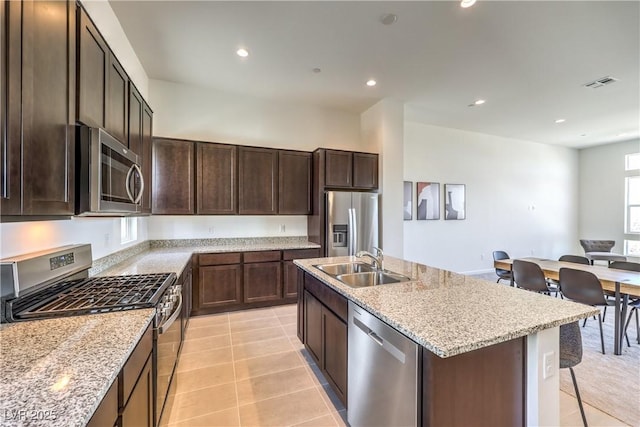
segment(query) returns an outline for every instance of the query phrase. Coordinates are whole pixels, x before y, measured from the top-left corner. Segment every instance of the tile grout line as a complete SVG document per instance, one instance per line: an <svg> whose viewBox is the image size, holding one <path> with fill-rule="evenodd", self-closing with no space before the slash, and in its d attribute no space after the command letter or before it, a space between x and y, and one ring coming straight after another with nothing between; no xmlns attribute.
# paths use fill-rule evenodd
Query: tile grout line
<svg viewBox="0 0 640 427"><path fill-rule="evenodd" d="M235 392L236 402L235 408L238 419L238 425L240 426L242 425L241 421L240 410L238 390L237 382L237 378L235 364L236 361L233 349L233 335L231 332L231 319L227 314L227 318L229 323L229 334L231 346L232 365L234 381L234 388Z"/></svg>

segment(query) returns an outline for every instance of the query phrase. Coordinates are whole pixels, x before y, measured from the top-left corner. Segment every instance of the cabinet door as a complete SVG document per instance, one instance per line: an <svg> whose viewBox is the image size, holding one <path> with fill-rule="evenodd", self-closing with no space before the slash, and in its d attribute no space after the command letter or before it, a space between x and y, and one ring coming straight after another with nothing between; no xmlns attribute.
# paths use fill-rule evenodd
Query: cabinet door
<svg viewBox="0 0 640 427"><path fill-rule="evenodd" d="M128 120L128 103L129 79L123 68L114 55L111 52L108 57L107 83L106 116L106 128L107 132L127 146L128 138L127 139L128 132L127 126Z"/></svg>
<svg viewBox="0 0 640 427"><path fill-rule="evenodd" d="M154 423L153 406L153 386L152 363L152 357L150 355L131 393L128 401L121 414L122 427L153 427Z"/></svg>
<svg viewBox="0 0 640 427"><path fill-rule="evenodd" d="M194 204L194 144L190 141L163 139L154 139L153 144L153 171L152 175L153 185L152 195L153 199L153 205L152 210L154 214L191 214L195 213Z"/></svg>
<svg viewBox="0 0 640 427"><path fill-rule="evenodd" d="M353 186L359 188L374 189L378 188L378 154L358 153L353 153Z"/></svg>
<svg viewBox="0 0 640 427"><path fill-rule="evenodd" d="M129 84L129 94L128 98L129 102L128 111L128 145L129 149L140 156L142 155L141 149L142 147L142 117L143 101L141 96L131 81Z"/></svg>
<svg viewBox="0 0 640 427"><path fill-rule="evenodd" d="M116 378L105 395L86 426L89 427L93 427L116 426L118 419L118 392L119 380Z"/></svg>
<svg viewBox="0 0 640 427"><path fill-rule="evenodd" d="M152 188L153 184L152 175L152 129L153 113L149 106L143 101L142 117L141 126L142 127L141 150L140 157L142 172L144 180L144 186L142 200L142 213L151 213L152 209Z"/></svg>
<svg viewBox="0 0 640 427"><path fill-rule="evenodd" d="M23 1L22 35L22 138L23 180L22 184L23 204L23 214L34 215L72 215L74 211L74 194L75 120L75 2L47 1Z"/></svg>
<svg viewBox="0 0 640 427"><path fill-rule="evenodd" d="M307 215L311 213L311 165L312 157L311 153L288 151L281 151L278 153L279 171L278 200L279 200L278 211L279 214L284 214Z"/></svg>
<svg viewBox="0 0 640 427"><path fill-rule="evenodd" d="M0 65L2 69L0 75L0 112L1 130L0 137L2 158L0 162L1 174L1 198L0 211L1 215L19 215L21 211L21 72L21 32L22 6L21 2L9 1L1 1L0 6L1 19L0 36L1 40L0 49Z"/></svg>
<svg viewBox="0 0 640 427"><path fill-rule="evenodd" d="M278 260L274 262L254 263L244 264L244 303L256 302L276 300L280 299L282 294L282 279L281 264Z"/></svg>
<svg viewBox="0 0 640 427"><path fill-rule="evenodd" d="M348 361L347 348L347 325L327 308L323 306L322 311L322 330L324 346L323 345L322 362L321 368L325 371L328 381L332 383L334 390L344 405L346 404L347 388L347 365Z"/></svg>
<svg viewBox="0 0 640 427"><path fill-rule="evenodd" d="M298 288L298 269L296 265L291 261L283 261L283 294L284 298L294 298L297 296Z"/></svg>
<svg viewBox="0 0 640 427"><path fill-rule="evenodd" d="M79 41L78 76L78 106L77 117L78 121L86 125L96 127L106 127L106 97L107 68L109 57L109 50L104 40L84 10L78 6L79 24Z"/></svg>
<svg viewBox="0 0 640 427"><path fill-rule="evenodd" d="M239 194L238 198L240 214L276 214L278 206L277 197L278 150L244 147L239 147Z"/></svg>
<svg viewBox="0 0 640 427"><path fill-rule="evenodd" d="M349 152L326 150L325 155L325 185L329 187L352 187L352 157L353 153Z"/></svg>
<svg viewBox="0 0 640 427"><path fill-rule="evenodd" d="M197 214L237 214L236 192L236 164L237 150L236 146L219 144L197 143L197 156L196 160L197 172L196 182L197 186Z"/></svg>
<svg viewBox="0 0 640 427"><path fill-rule="evenodd" d="M199 282L198 284L199 298L196 309L208 308L242 303L242 265L221 265L219 266L204 266L199 267Z"/></svg>
<svg viewBox="0 0 640 427"><path fill-rule="evenodd" d="M304 342L307 349L319 366L322 367L321 358L323 351L322 316L322 304L312 295L308 292L304 290Z"/></svg>

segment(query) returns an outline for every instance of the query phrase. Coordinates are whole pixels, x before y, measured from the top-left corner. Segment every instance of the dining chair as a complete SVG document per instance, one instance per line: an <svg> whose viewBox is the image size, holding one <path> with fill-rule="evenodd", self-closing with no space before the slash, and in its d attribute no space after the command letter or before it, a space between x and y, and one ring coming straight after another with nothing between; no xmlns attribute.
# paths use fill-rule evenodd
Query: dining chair
<svg viewBox="0 0 640 427"><path fill-rule="evenodd" d="M512 277L512 271L496 268L495 271L498 277L497 284L502 280L507 280L511 283ZM511 257L504 251L493 251L493 257L494 261L508 259Z"/></svg>
<svg viewBox="0 0 640 427"><path fill-rule="evenodd" d="M636 327L637 333L637 341L640 345L640 322L639 318L640 306L640 299L636 299L627 304L631 309L630 311L624 327L625 335L628 328L629 324L635 312ZM623 270L640 272L640 263L628 262L617 261L613 262L609 265L609 268Z"/></svg>
<svg viewBox="0 0 640 427"><path fill-rule="evenodd" d="M572 323L561 325L559 329L559 369L569 368L570 372L584 427L588 426L573 367L580 363L582 359L583 351L580 328L577 321Z"/></svg>
<svg viewBox="0 0 640 427"><path fill-rule="evenodd" d="M597 307L614 305L614 303L605 298L603 289L601 283L593 273L585 271L568 268L560 268L559 273L560 288L564 296L573 301ZM602 353L605 354L605 350L602 323L602 315L598 312L598 320L600 333Z"/></svg>
<svg viewBox="0 0 640 427"><path fill-rule="evenodd" d="M562 255L558 260L562 262L569 262L579 264L590 265L590 261L586 257L575 255ZM556 298L559 294L563 300L563 296L560 290L559 281L555 279L547 279L548 286L551 292L555 292Z"/></svg>
<svg viewBox="0 0 640 427"><path fill-rule="evenodd" d="M548 294L550 293L543 271L538 265L532 262L517 259L514 260L512 268L515 284L520 288L536 292Z"/></svg>

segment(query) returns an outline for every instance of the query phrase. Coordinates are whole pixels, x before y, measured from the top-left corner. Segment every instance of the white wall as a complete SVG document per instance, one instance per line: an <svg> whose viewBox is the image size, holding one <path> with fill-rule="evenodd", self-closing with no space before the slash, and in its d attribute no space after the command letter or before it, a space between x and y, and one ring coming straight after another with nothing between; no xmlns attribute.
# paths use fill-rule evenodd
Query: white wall
<svg viewBox="0 0 640 427"><path fill-rule="evenodd" d="M370 150L361 144L359 115L351 113L303 105L277 102L244 95L227 93L205 88L157 80L150 80L151 100L154 110L154 135L158 136L245 145L312 151L319 147L327 147L351 150ZM232 237L304 236L307 232L306 217L292 216L200 216L161 217L150 218L149 233L151 239L162 239ZM285 232L280 231L280 225L285 225Z"/></svg>
<svg viewBox="0 0 640 427"><path fill-rule="evenodd" d="M625 155L640 152L640 139L583 149L579 151L580 172L579 177L579 239L592 239L615 240L616 244L612 251L623 254L625 236L624 232L625 174ZM637 240L640 236L629 235L628 240Z"/></svg>
<svg viewBox="0 0 640 427"><path fill-rule="evenodd" d="M251 237L270 237L307 236L307 216L193 216L189 217L183 216L152 216L149 220L148 231L150 239L189 239Z"/></svg>
<svg viewBox="0 0 640 427"><path fill-rule="evenodd" d="M398 210L397 206L402 206L403 156L404 108L403 103L390 99L386 99L379 102L361 114L361 126L362 140L376 152L380 153L379 162L379 193L381 193L381 211L382 227L380 244L386 254L402 258L404 249L402 209Z"/></svg>
<svg viewBox="0 0 640 427"><path fill-rule="evenodd" d="M112 8L107 0L81 0L82 4L86 11L125 70L128 75L144 98L149 102L149 80L147 75Z"/></svg>
<svg viewBox="0 0 640 427"><path fill-rule="evenodd" d="M79 244L88 243L92 245L92 255L94 260L134 245L143 241L147 240L147 218L138 218L138 240L124 245L120 245L120 218L83 218L77 217L70 220L48 221L33 221L14 223L2 223L0 229L1 235L0 258L8 257L71 244Z"/></svg>
<svg viewBox="0 0 640 427"><path fill-rule="evenodd" d="M233 93L227 93L206 88L150 79L151 99L154 110L154 135L158 136L245 145L312 151L320 147L338 148L352 150L367 149L361 145L359 115L340 111L298 104L285 103Z"/></svg>
<svg viewBox="0 0 640 427"><path fill-rule="evenodd" d="M492 250L506 250L512 257L535 256L555 258L563 254L575 253L578 231L576 210L578 206L578 154L576 150L405 121L404 160L405 179L414 182L441 182L441 219L444 205L443 188L444 183L466 184L466 219L458 221L448 220L416 221L414 207L414 220L404 222L404 257L408 259L458 272L476 272L492 270Z"/></svg>

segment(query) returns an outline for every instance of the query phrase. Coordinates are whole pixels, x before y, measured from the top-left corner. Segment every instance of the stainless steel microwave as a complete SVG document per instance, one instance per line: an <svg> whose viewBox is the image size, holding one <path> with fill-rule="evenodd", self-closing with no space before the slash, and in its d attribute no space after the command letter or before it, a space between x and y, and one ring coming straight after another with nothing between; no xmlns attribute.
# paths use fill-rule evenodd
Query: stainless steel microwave
<svg viewBox="0 0 640 427"><path fill-rule="evenodd" d="M78 126L76 158L76 215L91 216L121 216L141 213L141 202L144 189L144 181L138 155L131 151L116 139L107 133L104 129Z"/></svg>

